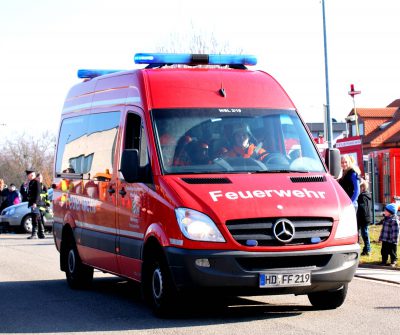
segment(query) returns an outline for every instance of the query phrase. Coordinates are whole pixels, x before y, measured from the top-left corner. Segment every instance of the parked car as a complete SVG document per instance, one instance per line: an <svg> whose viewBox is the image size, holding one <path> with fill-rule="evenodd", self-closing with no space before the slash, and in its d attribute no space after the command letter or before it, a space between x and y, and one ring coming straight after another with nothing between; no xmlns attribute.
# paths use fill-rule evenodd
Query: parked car
<svg viewBox="0 0 400 335"><path fill-rule="evenodd" d="M0 219L0 231L8 231L10 230L23 233L32 233L32 216L30 208L28 208L28 202L22 202L22 203L15 205L10 206L6 208L1 212ZM48 213L45 214L44 219L45 230L51 230L53 222L53 213L50 207Z"/></svg>

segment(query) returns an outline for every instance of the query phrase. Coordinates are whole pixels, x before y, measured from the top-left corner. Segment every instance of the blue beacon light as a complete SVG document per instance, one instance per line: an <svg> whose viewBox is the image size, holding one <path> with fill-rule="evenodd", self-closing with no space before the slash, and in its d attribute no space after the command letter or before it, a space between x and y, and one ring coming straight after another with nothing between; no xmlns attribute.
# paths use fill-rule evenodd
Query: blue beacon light
<svg viewBox="0 0 400 335"><path fill-rule="evenodd" d="M78 78L83 79L91 79L100 76L113 73L123 71L121 70L108 70L102 69L104 70L94 69L79 69L77 73Z"/></svg>
<svg viewBox="0 0 400 335"><path fill-rule="evenodd" d="M134 60L136 64L175 64L198 65L257 65L257 59L254 55L228 54L179 54L157 53L138 53L134 55Z"/></svg>
<svg viewBox="0 0 400 335"><path fill-rule="evenodd" d="M135 64L141 64L150 65L146 68L171 64L194 65L223 65L232 67L245 69L246 65L257 65L257 59L254 55L230 54L180 54L158 53L137 53L134 57ZM122 71L124 70L97 69L79 69L77 75L79 79L92 79L100 76Z"/></svg>

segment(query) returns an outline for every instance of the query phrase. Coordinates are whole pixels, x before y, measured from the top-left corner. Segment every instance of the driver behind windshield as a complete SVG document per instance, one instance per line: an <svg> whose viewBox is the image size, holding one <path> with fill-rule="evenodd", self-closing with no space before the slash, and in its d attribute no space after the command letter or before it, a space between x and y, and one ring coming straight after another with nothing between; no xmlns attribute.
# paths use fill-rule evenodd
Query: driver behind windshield
<svg viewBox="0 0 400 335"><path fill-rule="evenodd" d="M257 144L251 143L254 138L251 134L249 126L245 124L241 123L234 126L232 133L233 140L233 144L231 148L225 155L225 157L236 157L251 158L259 160L263 160L268 154L265 149L262 148L262 143Z"/></svg>

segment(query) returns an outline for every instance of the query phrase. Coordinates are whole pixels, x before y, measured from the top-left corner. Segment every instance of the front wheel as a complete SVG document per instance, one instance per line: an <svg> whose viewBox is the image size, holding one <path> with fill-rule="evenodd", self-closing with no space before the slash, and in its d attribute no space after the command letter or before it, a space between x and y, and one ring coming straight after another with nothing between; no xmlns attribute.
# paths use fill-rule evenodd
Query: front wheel
<svg viewBox="0 0 400 335"><path fill-rule="evenodd" d="M75 244L74 243L70 243L67 249L66 279L70 287L74 289L79 289L87 287L91 282L93 278L93 268L82 263Z"/></svg>
<svg viewBox="0 0 400 335"><path fill-rule="evenodd" d="M33 227L32 220L32 216L29 214L22 219L20 229L22 233L27 233L31 234L32 232Z"/></svg>
<svg viewBox="0 0 400 335"><path fill-rule="evenodd" d="M173 307L177 301L172 301L177 298L177 293L175 289L165 259L159 255L149 259L145 265L145 268L143 282L143 294L146 301L150 306L155 314L158 316L167 316L171 314L174 309Z"/></svg>
<svg viewBox="0 0 400 335"><path fill-rule="evenodd" d="M329 291L317 292L308 294L309 300L314 307L318 309L334 309L340 307L344 303L347 293L348 288L348 284L344 284L340 289L333 291Z"/></svg>

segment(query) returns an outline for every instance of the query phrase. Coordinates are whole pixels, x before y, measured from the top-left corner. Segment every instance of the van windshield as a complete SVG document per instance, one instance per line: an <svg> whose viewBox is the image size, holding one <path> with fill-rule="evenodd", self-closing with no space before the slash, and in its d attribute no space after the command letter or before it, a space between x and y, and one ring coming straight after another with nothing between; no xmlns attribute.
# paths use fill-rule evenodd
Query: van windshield
<svg viewBox="0 0 400 335"><path fill-rule="evenodd" d="M295 110L250 109L238 108L194 108L192 109L153 109L152 115L159 156L163 173L170 174L203 173L233 173L246 172L250 173L287 172L325 172L321 159Z"/></svg>

